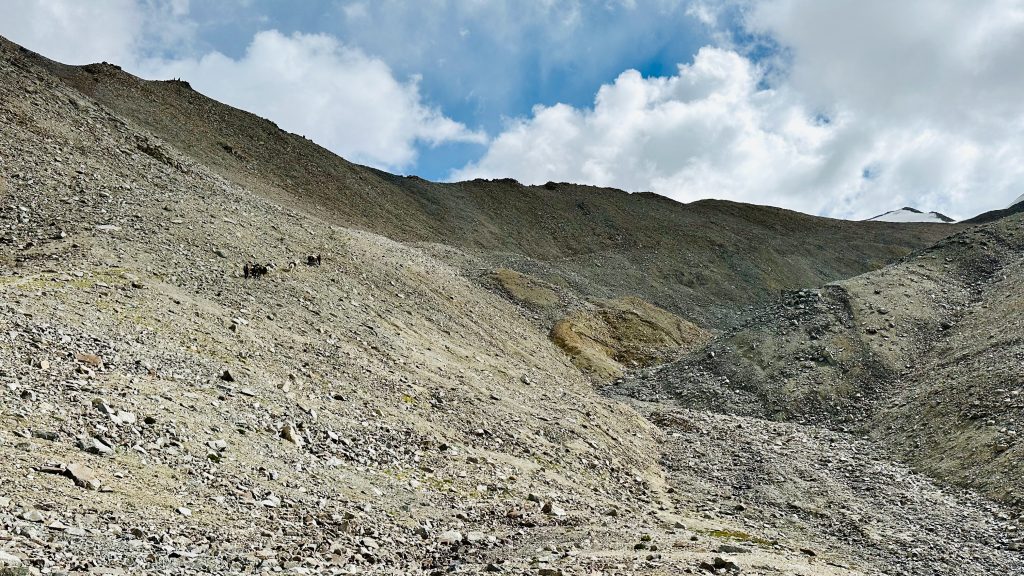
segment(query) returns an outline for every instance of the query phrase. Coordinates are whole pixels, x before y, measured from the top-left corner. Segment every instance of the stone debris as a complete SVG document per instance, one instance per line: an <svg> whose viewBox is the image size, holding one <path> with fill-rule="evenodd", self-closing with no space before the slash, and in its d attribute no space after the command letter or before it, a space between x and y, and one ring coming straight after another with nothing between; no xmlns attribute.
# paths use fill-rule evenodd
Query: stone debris
<svg viewBox="0 0 1024 576"><path fill-rule="evenodd" d="M67 465L61 464L53 464L42 466L36 466L34 469L39 472L49 474L53 474L66 476L74 481L77 486L90 490L100 490L101 483L96 472L82 463L72 463Z"/></svg>
<svg viewBox="0 0 1024 576"><path fill-rule="evenodd" d="M740 566L733 561L722 557L715 556L711 561L702 561L700 564L700 568L713 573L726 572L740 572Z"/></svg>
<svg viewBox="0 0 1024 576"><path fill-rule="evenodd" d="M40 510L32 509L26 511L22 513L21 518L27 521L36 523L43 522L45 518Z"/></svg>
<svg viewBox="0 0 1024 576"><path fill-rule="evenodd" d="M94 368L103 368L103 361L101 357L95 354L77 352L75 355L75 359L84 364L86 364Z"/></svg>
<svg viewBox="0 0 1024 576"><path fill-rule="evenodd" d="M542 508L542 512L556 517L561 517L567 515L564 509L560 507L549 501L543 504Z"/></svg>

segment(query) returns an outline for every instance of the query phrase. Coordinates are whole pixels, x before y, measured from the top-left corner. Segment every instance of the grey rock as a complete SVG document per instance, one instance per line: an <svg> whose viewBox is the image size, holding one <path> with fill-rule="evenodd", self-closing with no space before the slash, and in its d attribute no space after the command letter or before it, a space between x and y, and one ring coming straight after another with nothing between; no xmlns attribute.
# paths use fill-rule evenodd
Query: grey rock
<svg viewBox="0 0 1024 576"><path fill-rule="evenodd" d="M113 448L96 438L87 436L78 436L78 444L81 449L89 453L104 455L113 454Z"/></svg>
<svg viewBox="0 0 1024 576"><path fill-rule="evenodd" d="M131 412L122 410L117 410L116 414L111 414L111 418L117 425L128 425L137 423L137 418L135 414Z"/></svg>
<svg viewBox="0 0 1024 576"><path fill-rule="evenodd" d="M717 547L717 552L731 554L743 554L751 552L750 548L745 547L726 543L727 544L722 544Z"/></svg>
<svg viewBox="0 0 1024 576"><path fill-rule="evenodd" d="M18 567L22 565L22 560L18 557L4 550L0 550L0 567Z"/></svg>
<svg viewBox="0 0 1024 576"><path fill-rule="evenodd" d="M284 424L281 431L280 437L300 447L302 447L304 443L301 436L293 423L289 422Z"/></svg>
<svg viewBox="0 0 1024 576"><path fill-rule="evenodd" d="M100 490L101 483L95 471L80 463L73 463L66 466L65 474L74 480L78 486L91 490Z"/></svg>
<svg viewBox="0 0 1024 576"><path fill-rule="evenodd" d="M455 545L462 542L463 538L461 532L454 530L450 530L444 532L439 535L437 541L442 544L449 545Z"/></svg>
<svg viewBox="0 0 1024 576"><path fill-rule="evenodd" d="M32 522L43 522L44 518L43 514L38 510L32 509L24 512L21 516L24 520Z"/></svg>
<svg viewBox="0 0 1024 576"><path fill-rule="evenodd" d="M566 511L562 508L549 501L543 505L542 510L545 514L547 514L558 517L566 516Z"/></svg>

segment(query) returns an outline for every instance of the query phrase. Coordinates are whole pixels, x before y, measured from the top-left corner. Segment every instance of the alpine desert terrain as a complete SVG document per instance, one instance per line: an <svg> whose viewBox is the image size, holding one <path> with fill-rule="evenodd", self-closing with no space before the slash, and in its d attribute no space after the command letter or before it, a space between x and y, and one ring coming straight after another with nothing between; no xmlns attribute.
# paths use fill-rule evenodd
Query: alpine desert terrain
<svg viewBox="0 0 1024 576"><path fill-rule="evenodd" d="M144 81L110 64L66 67L0 39L0 458L0 574L763 574L842 575L1022 574L1020 451L1023 217L1014 214L982 224L847 222L719 200L682 204L657 196L559 183L530 187L506 180L438 184L355 165L270 122L206 98L181 81Z"/></svg>

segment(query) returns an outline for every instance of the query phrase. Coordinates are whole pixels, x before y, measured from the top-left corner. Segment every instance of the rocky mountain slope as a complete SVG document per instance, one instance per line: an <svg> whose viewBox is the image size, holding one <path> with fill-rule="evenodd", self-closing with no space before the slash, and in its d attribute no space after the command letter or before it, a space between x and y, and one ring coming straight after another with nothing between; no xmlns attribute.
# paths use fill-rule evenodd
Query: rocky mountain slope
<svg viewBox="0 0 1024 576"><path fill-rule="evenodd" d="M963 228L838 222L772 209L717 202L680 205L658 197L564 185L528 188L507 181L438 185L355 166L267 122L205 99L180 83L146 83L106 65L67 69L3 41L0 45L0 397L0 455L6 462L0 488L0 571L6 574L340 574L363 573L655 574L712 573L833 575L1020 573L1015 502L991 485L953 476L932 459L944 442L969 443L971 438L937 436L963 417L952 402L972 390L956 390L934 425L895 415L914 389L905 383L873 401L892 403L892 411L861 410L843 394L792 394L792 406L763 402L755 372L741 402L709 384L691 396L661 377L701 357L723 358L735 331L709 340L783 289L817 284L870 270ZM970 341L955 348L986 362L990 340L1018 360L1013 324L990 336L986 323L1015 309L1012 280L989 316L967 317L1001 273L1012 279L1014 242L973 228L931 250L957 249L948 265L979 283L937 287L893 284L920 301L945 288L946 331ZM701 348L668 369L645 368L605 395L548 335L566 317L572 333L603 350L619 369L660 362ZM1016 396L1005 386L973 410L1008 430ZM894 415L884 439L844 431L880 414ZM981 489L998 501L942 485L910 467ZM976 461L991 473L1017 461L1011 445L995 464L979 451ZM244 278L243 261L273 265L265 277ZM887 353L884 371L912 353L895 344ZM923 452L897 439L922 433ZM985 389L1012 376L994 371ZM811 405L827 407L824 418L805 411Z"/></svg>
<svg viewBox="0 0 1024 576"><path fill-rule="evenodd" d="M1024 359L1021 288L1024 283L1024 217L1016 215L959 233L890 267L816 289L785 292L777 302L765 306L744 324L676 362L617 383L616 393L671 406L754 418L760 427L766 422L796 423L865 437L914 468L945 483L972 489L1007 505L999 540L1007 550L1024 550L1024 536L1017 531L1024 488L1018 473L1024 462L1018 439L1024 415L1024 384L1020 377Z"/></svg>
<svg viewBox="0 0 1024 576"><path fill-rule="evenodd" d="M626 408L601 398L561 352L505 300L475 285L451 267L418 250L372 234L335 227L237 188L38 72L2 61L4 245L0 294L4 340L1 454L7 462L1 511L7 552L36 568L60 571L177 570L224 573L283 567L293 572L446 570L449 566L530 563L527 541L616 507L647 511L662 494L653 427ZM278 263L264 279L243 278L242 260ZM322 266L305 266L309 254L322 255Z"/></svg>
<svg viewBox="0 0 1024 576"><path fill-rule="evenodd" d="M719 201L705 201L684 205L659 196L551 182L544 186L523 186L511 179L440 184L413 177L396 176L345 161L303 137L283 132L274 123L207 98L180 81L143 81L111 65L65 66L26 52L20 57L49 71L84 96L94 100L234 184L284 206L315 215L330 223L375 232L399 241L443 246L445 260L455 248L465 260L459 267L487 272L500 268L513 269L586 298L612 298L633 294L707 328L732 325L738 309L772 296L780 289L816 285L869 271L953 232L942 226L911 228L883 223L859 223L818 218L784 210Z"/></svg>

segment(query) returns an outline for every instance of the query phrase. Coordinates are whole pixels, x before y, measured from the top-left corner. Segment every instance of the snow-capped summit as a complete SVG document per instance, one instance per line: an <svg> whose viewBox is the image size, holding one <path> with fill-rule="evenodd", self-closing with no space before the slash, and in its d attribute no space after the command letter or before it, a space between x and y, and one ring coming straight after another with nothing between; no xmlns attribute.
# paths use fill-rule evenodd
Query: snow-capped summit
<svg viewBox="0 0 1024 576"><path fill-rule="evenodd" d="M868 221L874 221L904 223L951 223L955 220L937 212L931 212L925 213L911 207L905 207L898 210L894 210L868 219ZM1023 197L1017 201L1024 200Z"/></svg>
<svg viewBox="0 0 1024 576"><path fill-rule="evenodd" d="M1009 204L1008 208L1012 207L1022 202L1024 202L1024 194L1022 194L1022 195L1018 197Z"/></svg>

